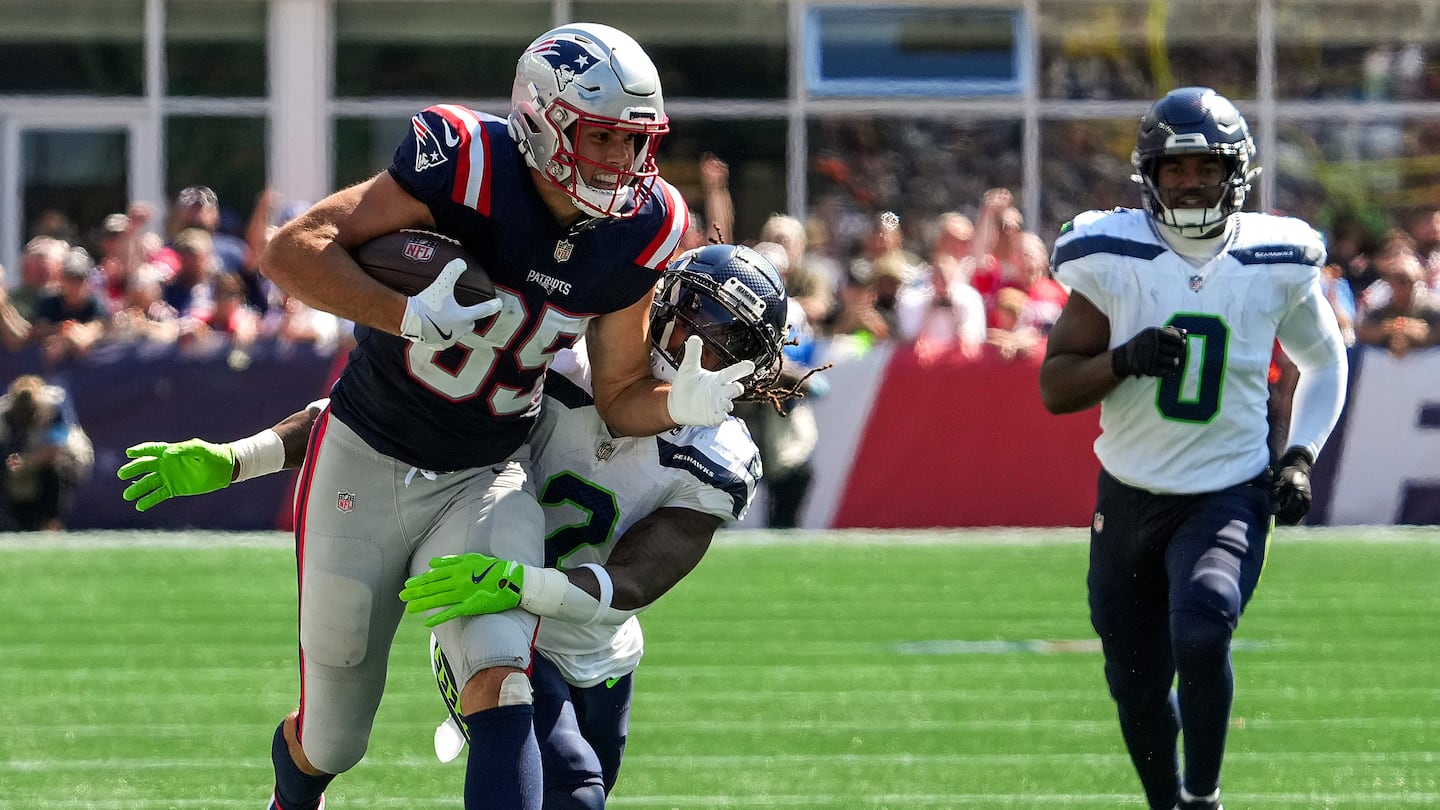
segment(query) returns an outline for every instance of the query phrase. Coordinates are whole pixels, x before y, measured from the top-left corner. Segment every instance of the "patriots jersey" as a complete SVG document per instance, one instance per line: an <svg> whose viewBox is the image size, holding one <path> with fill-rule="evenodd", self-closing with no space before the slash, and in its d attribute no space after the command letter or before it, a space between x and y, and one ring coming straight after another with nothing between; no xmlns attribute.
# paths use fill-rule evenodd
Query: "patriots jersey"
<svg viewBox="0 0 1440 810"><path fill-rule="evenodd" d="M650 194L636 194L641 210L630 219L581 219L570 228L561 227L540 197L526 163L507 132L505 120L456 105L433 106L415 115L388 172L408 193L427 204L440 232L461 242L490 276L504 308L452 347L439 352L381 331L356 325L357 344L331 394L333 412L378 452L425 470L445 471L482 466L507 458L525 441L539 412L545 369L555 353L573 344L593 317L629 307L651 291L688 226L688 209L677 190L658 178L651 179Z"/></svg>
<svg viewBox="0 0 1440 810"><path fill-rule="evenodd" d="M588 562L604 564L617 540L635 523L663 506L690 509L731 521L742 518L753 498L761 471L758 450L743 421L732 416L717 427L687 426L651 437L613 437L598 415L590 390L588 369L583 352L565 352L548 375L544 409L532 439L539 497L546 518L546 565L568 570ZM559 668L569 683L584 687L633 671L641 656L644 644L637 617L619 626L581 625L542 619L536 645Z"/></svg>
<svg viewBox="0 0 1440 810"><path fill-rule="evenodd" d="M1213 492L1258 476L1268 463L1268 369L1279 326L1309 295L1317 295L1326 253L1321 237L1302 220L1257 213L1236 214L1222 250L1207 263L1197 268L1169 247L1147 213L1131 208L1106 212L1092 211L1078 216L1056 241L1053 262L1057 278L1094 304L1110 321L1110 349L1121 345L1145 327L1175 326L1187 330L1188 358L1179 372L1164 377L1129 377L1101 401L1101 430L1094 449L1105 470L1127 485L1158 493Z"/></svg>

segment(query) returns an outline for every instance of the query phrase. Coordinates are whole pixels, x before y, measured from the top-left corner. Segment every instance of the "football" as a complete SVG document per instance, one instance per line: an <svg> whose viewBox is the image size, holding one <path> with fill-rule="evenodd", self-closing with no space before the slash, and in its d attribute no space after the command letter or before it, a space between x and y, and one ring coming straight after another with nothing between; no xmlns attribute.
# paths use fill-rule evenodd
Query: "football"
<svg viewBox="0 0 1440 810"><path fill-rule="evenodd" d="M368 275L390 288L407 295L414 295L424 290L437 277L450 261L458 258L466 261L466 268L455 284L455 298L461 305L469 306L495 298L494 286L488 275L470 253L454 240L441 234L415 229L405 229L378 237L362 245L352 252L353 258Z"/></svg>

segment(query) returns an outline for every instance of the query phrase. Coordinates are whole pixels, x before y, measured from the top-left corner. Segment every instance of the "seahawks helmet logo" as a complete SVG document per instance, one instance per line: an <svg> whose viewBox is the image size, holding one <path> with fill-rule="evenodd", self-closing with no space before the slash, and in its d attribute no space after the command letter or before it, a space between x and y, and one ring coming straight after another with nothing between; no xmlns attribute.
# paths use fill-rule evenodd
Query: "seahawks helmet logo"
<svg viewBox="0 0 1440 810"><path fill-rule="evenodd" d="M562 92L573 82L602 60L577 40L557 37L545 40L533 46L529 52L545 60L551 67L554 72L557 84L557 90ZM587 90L593 91L599 88L580 85Z"/></svg>

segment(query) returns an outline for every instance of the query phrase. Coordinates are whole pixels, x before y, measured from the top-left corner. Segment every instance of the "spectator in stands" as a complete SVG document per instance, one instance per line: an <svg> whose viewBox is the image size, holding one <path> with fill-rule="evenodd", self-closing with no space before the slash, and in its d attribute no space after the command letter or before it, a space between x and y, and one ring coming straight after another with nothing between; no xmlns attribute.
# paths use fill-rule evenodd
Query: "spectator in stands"
<svg viewBox="0 0 1440 810"><path fill-rule="evenodd" d="M10 351L19 351L27 344L31 328L29 321L20 314L9 298L5 275L5 268L0 265L0 344Z"/></svg>
<svg viewBox="0 0 1440 810"><path fill-rule="evenodd" d="M80 247L74 247L68 252L63 265L59 290L39 301L33 321L32 339L41 342L43 356L47 362L56 362L85 355L108 330L109 308L90 281L95 268L89 253Z"/></svg>
<svg viewBox="0 0 1440 810"><path fill-rule="evenodd" d="M189 228L177 234L173 244L179 263L174 275L166 285L164 291L164 300L182 317L208 317L214 303L211 281L218 268L218 260L213 251L213 239L210 233L200 228Z"/></svg>
<svg viewBox="0 0 1440 810"><path fill-rule="evenodd" d="M808 252L808 236L806 226L794 217L777 213L770 216L760 230L760 241L780 244L786 256L787 268L782 274L785 280L787 296L802 308L808 321L812 326L824 320L834 306L835 298L835 281L833 263L824 257L812 255Z"/></svg>
<svg viewBox="0 0 1440 810"><path fill-rule="evenodd" d="M1357 308L1361 319L1365 319L1369 313L1385 307L1390 301L1393 287L1398 284L1410 284L1417 271L1415 267L1420 266L1419 279L1421 285L1425 287L1425 275L1414 239L1404 229L1392 228L1384 234L1370 261L1376 279L1362 290Z"/></svg>
<svg viewBox="0 0 1440 810"><path fill-rule="evenodd" d="M1433 290L1440 290L1440 206L1424 208L1412 214L1407 230L1415 242L1417 255L1419 256L1426 275L1426 283Z"/></svg>
<svg viewBox="0 0 1440 810"><path fill-rule="evenodd" d="M793 528L799 525L800 515L813 481L813 456L818 443L818 427L810 400L803 398L793 398L784 402L778 411L774 404L766 401L737 403L734 413L745 421L758 447L764 472L760 485L766 493L765 503L768 528ZM790 342L784 346L782 379L799 381L813 367L815 332L802 306L792 298L787 300L787 321ZM779 243L761 241L754 248L772 262L784 277L789 261L789 252ZM802 387L808 397L820 397L825 390L818 378L810 377Z"/></svg>
<svg viewBox="0 0 1440 810"><path fill-rule="evenodd" d="M976 266L970 282L981 294L990 317L989 325L996 326L995 314L996 296L1002 287L1014 284L1023 274L1023 248L1021 237L1024 232L1024 219L1022 213L1014 206L1012 193L1006 188L991 188L983 196L976 224L972 248Z"/></svg>
<svg viewBox="0 0 1440 810"><path fill-rule="evenodd" d="M45 209L40 212L32 222L30 232L31 238L43 236L57 239L69 245L79 243L79 232L73 220L65 213L56 209Z"/></svg>
<svg viewBox="0 0 1440 810"><path fill-rule="evenodd" d="M705 239L715 238L722 242L734 244L736 240L734 229L734 209L728 185L729 169L728 164L710 152L704 152L699 159L699 170L705 219Z"/></svg>
<svg viewBox="0 0 1440 810"><path fill-rule="evenodd" d="M1321 281L1323 292L1335 312L1346 347L1354 346L1356 342L1355 323L1357 319L1356 299L1345 276L1343 265L1331 261L1324 269Z"/></svg>
<svg viewBox="0 0 1440 810"><path fill-rule="evenodd" d="M1379 283L1386 283L1388 288L1385 304L1368 308L1362 316L1356 334L1358 344L1384 347L1397 357L1401 357L1416 349L1436 345L1440 340L1440 301L1423 283L1423 272L1417 256L1410 254L1393 263L1387 263L1385 275Z"/></svg>
<svg viewBox="0 0 1440 810"><path fill-rule="evenodd" d="M901 276L902 283L909 283L920 277L920 269L923 264L919 257L904 249L900 217L893 212L887 211L874 217L869 231L861 245L860 255L851 260L849 274L850 278L869 284L876 265L883 257L893 257L892 267L897 266L902 269Z"/></svg>
<svg viewBox="0 0 1440 810"><path fill-rule="evenodd" d="M834 360L863 355L874 342L887 340L891 337L890 326L876 308L876 292L868 281L852 278L841 288L837 306L825 323L826 331L832 336L829 357Z"/></svg>
<svg viewBox="0 0 1440 810"><path fill-rule="evenodd" d="M316 351L325 354L348 352L353 345L353 324L342 320L330 313L312 308L288 294L281 293L278 303L267 312L262 323L262 334L274 337L282 342L312 344Z"/></svg>
<svg viewBox="0 0 1440 810"><path fill-rule="evenodd" d="M111 317L111 327L108 338L119 340L143 340L161 343L173 343L178 339L180 330L177 313L163 298L163 278L168 269L157 263L146 263L139 266L128 278L126 293L121 308Z"/></svg>
<svg viewBox="0 0 1440 810"><path fill-rule="evenodd" d="M93 450L89 439L79 424L64 390L34 375L22 375L14 380L0 400L0 455L5 459L0 474L3 509L0 525L23 531L62 531L75 489L88 475L93 464Z"/></svg>
<svg viewBox="0 0 1440 810"><path fill-rule="evenodd" d="M1024 291L1016 287L1003 287L996 294L997 301L992 320L996 324L987 329L986 344L1003 360L1028 359L1037 359L1043 356L1045 347L1045 335L1025 322L1025 312L1032 303Z"/></svg>
<svg viewBox="0 0 1440 810"><path fill-rule="evenodd" d="M240 369L249 366L251 351L260 333L260 315L246 303L245 287L236 274L218 273L211 278L213 305L209 312L192 312L186 320L192 323L192 333L198 342L205 343L220 339L229 340L231 347L229 362L232 368Z"/></svg>
<svg viewBox="0 0 1440 810"><path fill-rule="evenodd" d="M10 300L20 315L28 320L33 320L40 300L58 291L61 273L69 248L68 243L50 236L37 236L26 244L21 259L18 284L10 291Z"/></svg>
<svg viewBox="0 0 1440 810"><path fill-rule="evenodd" d="M255 265L256 257L247 256L248 251L245 241L233 235L220 230L221 214L218 197L211 188L201 185L185 187L177 196L171 212L171 222L172 246L183 231L194 228L202 229L211 236L213 252L219 263L219 269L238 274Z"/></svg>
<svg viewBox="0 0 1440 810"><path fill-rule="evenodd" d="M1048 334L1068 299L1068 291L1050 276L1050 253L1042 238L1030 232L1021 232L1018 238L1020 253L1020 265L1017 277L1003 286L1017 289L1025 293L1026 301L1019 320L1019 327L1036 329L1041 334Z"/></svg>
<svg viewBox="0 0 1440 810"><path fill-rule="evenodd" d="M139 251L139 234L134 232L129 216L122 213L113 213L106 216L100 227L100 232L96 241L99 247L97 266L99 270L99 286L112 312L123 308L130 274L133 268L138 265Z"/></svg>
<svg viewBox="0 0 1440 810"><path fill-rule="evenodd" d="M977 291L962 279L952 280L952 271L958 277L962 271L932 266L930 273L931 290L926 300L915 337L915 353L922 363L929 364L952 352L958 352L964 359L977 357L986 339L986 315L982 299Z"/></svg>

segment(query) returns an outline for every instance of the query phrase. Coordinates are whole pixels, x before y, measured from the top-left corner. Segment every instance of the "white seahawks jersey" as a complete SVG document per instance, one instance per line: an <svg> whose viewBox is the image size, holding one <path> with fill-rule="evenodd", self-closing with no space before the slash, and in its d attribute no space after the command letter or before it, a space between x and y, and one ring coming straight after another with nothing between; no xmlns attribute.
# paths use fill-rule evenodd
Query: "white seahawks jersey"
<svg viewBox="0 0 1440 810"><path fill-rule="evenodd" d="M615 543L631 525L662 507L687 508L729 521L741 519L753 498L760 469L758 450L743 421L733 417L716 427L687 426L651 437L613 437L598 415L591 392L588 362L583 354L566 352L557 357L546 380L544 409L532 437L537 487L545 514L547 565L569 570L587 562L605 563ZM589 686L633 671L643 653L643 639L638 620L633 617L620 626L577 625L550 619L542 620L536 644L574 686Z"/></svg>
<svg viewBox="0 0 1440 810"><path fill-rule="evenodd" d="M1126 484L1157 493L1193 493L1217 490L1258 476L1268 462L1267 433L1268 370L1279 326L1309 294L1319 295L1319 273L1327 257L1320 236L1304 221L1256 213L1236 214L1221 252L1198 268L1170 248L1147 213L1131 208L1106 212L1092 211L1076 217L1057 240L1053 260L1057 278L1094 304L1110 321L1110 349L1121 345L1145 327L1173 325L1188 331L1188 359L1178 375L1127 378L1102 401L1101 434L1094 449L1105 470Z"/></svg>

